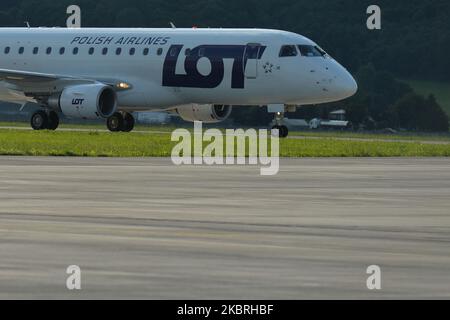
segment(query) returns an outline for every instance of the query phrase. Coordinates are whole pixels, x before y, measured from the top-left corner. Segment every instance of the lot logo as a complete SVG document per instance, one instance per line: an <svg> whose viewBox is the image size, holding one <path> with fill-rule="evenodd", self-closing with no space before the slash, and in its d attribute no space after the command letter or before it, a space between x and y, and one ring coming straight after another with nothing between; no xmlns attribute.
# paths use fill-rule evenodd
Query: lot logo
<svg viewBox="0 0 450 320"><path fill-rule="evenodd" d="M163 86L170 87L209 88L216 88L223 82L225 74L224 59L232 59L233 63L231 75L231 88L236 89L243 89L245 80L245 71L249 59L260 60L264 52L266 47L257 45L253 46L237 45L202 45L192 49L188 49L184 52L186 56L184 63L185 74L177 74L176 71L177 64L184 45L172 45L168 51L165 60L163 70ZM198 69L198 64L201 59L208 59L211 66L211 72L207 75L203 75Z"/></svg>
<svg viewBox="0 0 450 320"><path fill-rule="evenodd" d="M246 165L248 160L248 165L261 165L260 173L264 176L276 175L279 171L279 130L272 130L272 137L269 138L267 130L259 130L251 129L244 131L243 129L233 130L225 130L225 138L222 131L215 129L206 130L203 134L202 122L194 122L194 137L192 140L192 133L185 129L177 129L172 134L171 140L174 142L179 142L172 150L172 162L176 165L235 165ZM270 157L269 154L269 141L270 143Z"/></svg>
<svg viewBox="0 0 450 320"><path fill-rule="evenodd" d="M67 28L81 28L81 10L79 6L77 5L69 5L71 6L67 7L66 13L71 16L68 17L66 22Z"/></svg>
<svg viewBox="0 0 450 320"><path fill-rule="evenodd" d="M66 272L69 276L66 281L66 286L68 290L81 290L81 269L80 267L76 265L72 265L67 268Z"/></svg>
<svg viewBox="0 0 450 320"><path fill-rule="evenodd" d="M72 105L82 105L85 99L73 99L72 101Z"/></svg>

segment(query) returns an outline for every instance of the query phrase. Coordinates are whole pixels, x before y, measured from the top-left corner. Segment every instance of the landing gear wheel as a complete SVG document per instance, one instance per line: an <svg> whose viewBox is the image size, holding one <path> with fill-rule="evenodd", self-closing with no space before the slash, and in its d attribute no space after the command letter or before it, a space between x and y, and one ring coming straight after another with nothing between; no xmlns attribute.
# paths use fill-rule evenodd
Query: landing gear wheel
<svg viewBox="0 0 450 320"><path fill-rule="evenodd" d="M118 132L123 130L124 126L124 118L122 114L118 112L117 112L107 119L107 128L112 132Z"/></svg>
<svg viewBox="0 0 450 320"><path fill-rule="evenodd" d="M287 138L289 133L289 129L286 126L282 125L280 126L276 125L271 128L274 130L279 130L279 137L282 138Z"/></svg>
<svg viewBox="0 0 450 320"><path fill-rule="evenodd" d="M57 113L53 111L50 111L48 115L48 122L47 129L55 131L58 127L60 122L59 117Z"/></svg>
<svg viewBox="0 0 450 320"><path fill-rule="evenodd" d="M134 128L135 124L135 120L132 114L128 113L124 113L123 117L124 121L122 131L125 132L131 132Z"/></svg>
<svg viewBox="0 0 450 320"><path fill-rule="evenodd" d="M275 125L271 128L279 130L279 137L281 138L285 138L288 136L289 132L288 128L284 125L283 124L284 116L284 112L278 112L275 114L275 118L274 121Z"/></svg>
<svg viewBox="0 0 450 320"><path fill-rule="evenodd" d="M280 128L280 137L283 138L287 138L289 134L289 130L286 126L282 125Z"/></svg>
<svg viewBox="0 0 450 320"><path fill-rule="evenodd" d="M31 118L30 123L32 128L35 130L44 130L48 128L49 120L49 118L46 112L41 110L36 112L31 116Z"/></svg>

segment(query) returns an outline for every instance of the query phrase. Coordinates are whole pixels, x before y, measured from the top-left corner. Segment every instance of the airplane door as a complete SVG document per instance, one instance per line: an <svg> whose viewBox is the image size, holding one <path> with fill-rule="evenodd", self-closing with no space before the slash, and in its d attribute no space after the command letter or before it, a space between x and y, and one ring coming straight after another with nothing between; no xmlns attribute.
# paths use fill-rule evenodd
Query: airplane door
<svg viewBox="0 0 450 320"><path fill-rule="evenodd" d="M243 62L244 64L244 72L247 79L256 79L258 75L258 59L261 47L261 45L256 43L252 43L254 44L247 44L246 48L245 49Z"/></svg>

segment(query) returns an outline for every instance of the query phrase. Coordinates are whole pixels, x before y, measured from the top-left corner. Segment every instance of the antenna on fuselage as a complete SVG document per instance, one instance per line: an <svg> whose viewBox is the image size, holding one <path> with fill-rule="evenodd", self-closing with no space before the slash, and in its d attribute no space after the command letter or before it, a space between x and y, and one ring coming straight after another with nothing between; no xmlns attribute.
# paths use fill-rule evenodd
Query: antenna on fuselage
<svg viewBox="0 0 450 320"><path fill-rule="evenodd" d="M24 22L27 28L31 28L30 23L27 21Z"/></svg>
<svg viewBox="0 0 450 320"><path fill-rule="evenodd" d="M169 22L170 25L172 29L176 29L177 28L173 22Z"/></svg>

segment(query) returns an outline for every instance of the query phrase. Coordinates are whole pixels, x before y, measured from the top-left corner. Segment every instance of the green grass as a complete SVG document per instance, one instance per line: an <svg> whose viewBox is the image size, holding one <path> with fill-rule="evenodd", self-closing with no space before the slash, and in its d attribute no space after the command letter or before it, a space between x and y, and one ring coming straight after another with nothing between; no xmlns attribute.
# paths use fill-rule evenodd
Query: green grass
<svg viewBox="0 0 450 320"><path fill-rule="evenodd" d="M43 131L38 132L25 130L0 129L0 155L49 156L115 157L170 157L173 147L178 143L170 141L170 134L142 133L123 133L93 132ZM420 156L450 156L450 144L423 144L415 142L350 141L337 140L330 138L321 138L319 139L295 139L281 140L280 153L281 157L396 157L409 156L413 157Z"/></svg>
<svg viewBox="0 0 450 320"><path fill-rule="evenodd" d="M280 155L284 157L427 157L450 156L450 145L438 144L425 144L413 142L391 142L369 141L345 141L328 138L320 138L322 139L290 140L286 140L282 141Z"/></svg>
<svg viewBox="0 0 450 320"><path fill-rule="evenodd" d="M411 86L417 93L427 96L432 93L436 98L438 102L443 108L450 117L450 82L423 81L415 80L402 80Z"/></svg>
<svg viewBox="0 0 450 320"><path fill-rule="evenodd" d="M314 137L325 138L335 138L344 139L348 138L353 139L383 140L406 141L415 141L419 142L423 141L450 142L450 134L423 134L411 133L389 134L363 133L359 133L343 131L342 132L330 131L305 131L303 132L291 132L290 135L293 136Z"/></svg>
<svg viewBox="0 0 450 320"><path fill-rule="evenodd" d="M408 141L415 141L419 142L424 141L435 141L450 142L450 133L444 134L422 133L423 134L415 133L383 134L371 133L360 133L345 131L296 131L298 132L291 131L290 136L316 137L321 138L335 138L344 139L348 138L355 139L381 140ZM134 131L151 132L155 132L160 133L165 132L169 133L176 129L176 127L171 125L137 125ZM79 129L96 131L94 130L105 131L107 127L103 124L70 124L62 123L59 128L64 129ZM0 127L8 127L29 128L29 124L25 122L0 122ZM192 125L185 128L192 132Z"/></svg>
<svg viewBox="0 0 450 320"><path fill-rule="evenodd" d="M170 156L171 144L169 135L153 134L140 134L136 133L132 134L119 133L115 134L92 131L93 132L41 131L8 130L2 129L0 132L0 155L7 155L48 156L72 156L95 157L141 157L150 156L159 157Z"/></svg>

